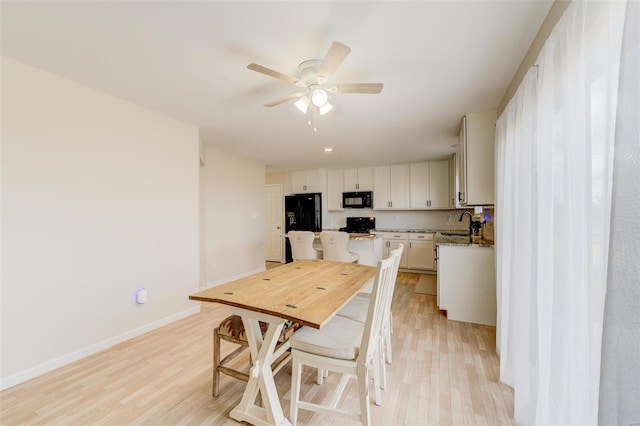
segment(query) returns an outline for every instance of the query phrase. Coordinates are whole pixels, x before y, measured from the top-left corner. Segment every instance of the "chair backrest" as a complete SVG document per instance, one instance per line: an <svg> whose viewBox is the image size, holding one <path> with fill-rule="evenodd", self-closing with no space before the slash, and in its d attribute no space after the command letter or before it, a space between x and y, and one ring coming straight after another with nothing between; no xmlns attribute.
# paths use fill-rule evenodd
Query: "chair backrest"
<svg viewBox="0 0 640 426"><path fill-rule="evenodd" d="M391 251L389 257L394 259L392 274L391 283L388 296L385 301L385 304L383 312L383 316L385 317L384 321L388 323L388 318L391 314L391 306L398 272L402 254L404 248L404 244L399 244L397 248Z"/></svg>
<svg viewBox="0 0 640 426"><path fill-rule="evenodd" d="M293 260L310 259L318 259L318 254L317 250L313 248L313 243L316 235L310 231L289 231L287 235L290 241Z"/></svg>
<svg viewBox="0 0 640 426"><path fill-rule="evenodd" d="M369 306L358 357L358 362L367 365L373 357L378 344L384 319L384 309L386 305L386 301L389 296L390 290L393 283L393 273L395 257L391 257L378 261L377 272L369 302Z"/></svg>
<svg viewBox="0 0 640 426"><path fill-rule="evenodd" d="M323 249L323 259L346 262L352 262L353 260L347 248L347 245L349 241L349 234L345 232L335 231L321 231L320 236Z"/></svg>

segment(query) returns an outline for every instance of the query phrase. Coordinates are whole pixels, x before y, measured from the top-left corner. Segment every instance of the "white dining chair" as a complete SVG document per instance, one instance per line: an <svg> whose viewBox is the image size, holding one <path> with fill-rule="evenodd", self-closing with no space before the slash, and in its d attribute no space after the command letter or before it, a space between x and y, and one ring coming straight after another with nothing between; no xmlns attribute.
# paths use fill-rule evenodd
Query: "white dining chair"
<svg viewBox="0 0 640 426"><path fill-rule="evenodd" d="M311 231L288 231L287 236L290 242L293 260L312 259L317 259L321 258L321 253L312 246L315 239L315 234Z"/></svg>
<svg viewBox="0 0 640 426"><path fill-rule="evenodd" d="M337 315L320 330L304 326L289 339L292 350L292 377L290 419L294 426L297 422L297 416L300 409L343 416L359 421L365 425L370 425L369 376L373 372L375 384L380 373L379 368L380 333L384 317L383 312L390 294L389 289L392 285L394 259L390 258L379 261L373 289L369 302L370 303L365 323ZM301 374L304 365L327 371L342 373L333 396L327 405L318 404L300 400ZM360 410L356 412L338 408L338 404L350 377L356 376ZM374 392L380 393L379 387L374 385Z"/></svg>
<svg viewBox="0 0 640 426"><path fill-rule="evenodd" d="M359 258L358 254L354 253L348 251L347 246L349 239L349 233L338 231L322 231L320 234L323 252L323 259L350 263L357 262Z"/></svg>
<svg viewBox="0 0 640 426"><path fill-rule="evenodd" d="M380 370L381 374L379 387L386 389L386 364L392 364L392 344L391 339L393 320L391 309L392 299L404 245L400 243L398 247L390 252L390 257L394 259L392 275L392 284L390 288L391 295L387 300L387 304L384 308L383 317L384 315L380 341L381 345L380 356ZM364 322L368 313L370 293L360 293L350 301L339 311L337 315L352 319L360 322ZM321 382L321 377L318 375L318 382Z"/></svg>

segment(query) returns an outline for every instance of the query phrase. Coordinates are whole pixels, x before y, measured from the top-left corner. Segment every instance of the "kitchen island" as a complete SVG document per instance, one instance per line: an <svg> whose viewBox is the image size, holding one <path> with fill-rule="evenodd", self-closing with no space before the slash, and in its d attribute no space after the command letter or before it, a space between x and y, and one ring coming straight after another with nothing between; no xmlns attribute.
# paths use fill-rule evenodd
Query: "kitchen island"
<svg viewBox="0 0 640 426"><path fill-rule="evenodd" d="M370 233L349 233L349 241L346 248L351 252L358 254L359 259L358 264L373 266L377 266L378 261L382 259L382 239L374 234ZM313 247L320 252L322 252L322 245L320 239L320 232L315 232L315 238L313 243ZM336 229L327 229L327 231L331 230L333 231Z"/></svg>
<svg viewBox="0 0 640 426"><path fill-rule="evenodd" d="M359 258L358 263L361 264L371 266L377 266L378 261L382 259L382 239L374 234L368 233L349 233L349 241L346 248L351 252L358 254ZM318 250L322 250L322 245L319 238L320 233L316 233L316 238L314 242L314 247Z"/></svg>
<svg viewBox="0 0 640 426"><path fill-rule="evenodd" d="M437 282L437 303L440 310L447 310L447 319L495 326L497 315L495 261L495 254L493 241L479 239L471 242L468 236L454 236L440 236L436 238L438 271Z"/></svg>

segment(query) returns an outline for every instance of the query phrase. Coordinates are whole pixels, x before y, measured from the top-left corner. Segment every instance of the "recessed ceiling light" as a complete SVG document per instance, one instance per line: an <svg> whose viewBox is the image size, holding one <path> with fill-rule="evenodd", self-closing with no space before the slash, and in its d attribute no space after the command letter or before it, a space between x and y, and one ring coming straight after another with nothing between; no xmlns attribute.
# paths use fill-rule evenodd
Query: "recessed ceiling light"
<svg viewBox="0 0 640 426"><path fill-rule="evenodd" d="M324 152L332 152L333 150L333 148L324 148Z"/></svg>

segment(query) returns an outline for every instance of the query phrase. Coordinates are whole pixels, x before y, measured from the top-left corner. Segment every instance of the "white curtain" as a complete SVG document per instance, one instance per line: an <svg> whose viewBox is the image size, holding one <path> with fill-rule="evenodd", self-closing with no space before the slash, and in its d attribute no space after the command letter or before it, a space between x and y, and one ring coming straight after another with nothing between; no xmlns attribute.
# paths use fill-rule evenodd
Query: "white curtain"
<svg viewBox="0 0 640 426"><path fill-rule="evenodd" d="M607 268L615 118L622 30L624 23L625 2L583 1L574 0L556 26L539 55L537 65L528 72L517 92L497 121L496 136L496 235L498 298L498 347L501 357L501 380L514 388L514 415L517 422L525 424L582 425L597 424L601 341Z"/></svg>
<svg viewBox="0 0 640 426"><path fill-rule="evenodd" d="M613 180L612 209L608 272L603 332L600 389L600 400L598 417L600 425L628 425L640 423L640 229L640 18L640 1L629 1L627 5L621 55Z"/></svg>

